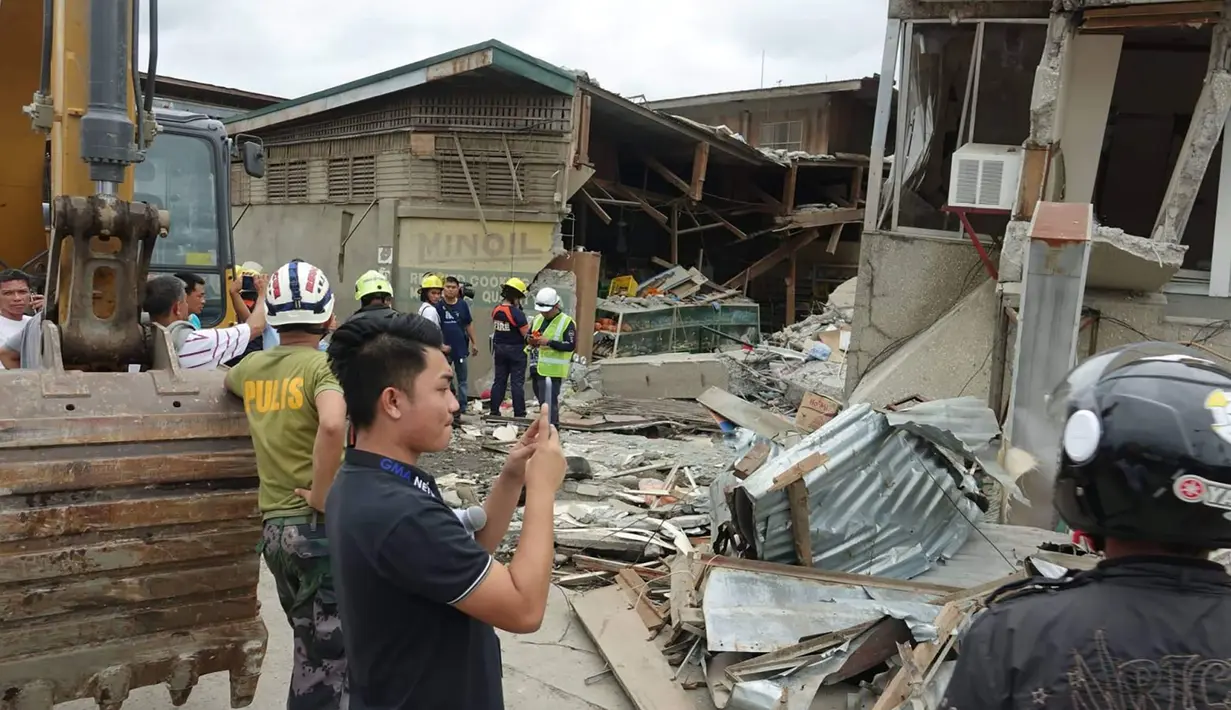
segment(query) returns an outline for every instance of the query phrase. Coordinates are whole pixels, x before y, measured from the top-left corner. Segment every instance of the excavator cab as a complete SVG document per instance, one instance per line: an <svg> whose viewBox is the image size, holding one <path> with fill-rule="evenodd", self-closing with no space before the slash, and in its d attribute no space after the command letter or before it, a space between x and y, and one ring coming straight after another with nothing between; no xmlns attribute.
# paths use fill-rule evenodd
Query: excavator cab
<svg viewBox="0 0 1231 710"><path fill-rule="evenodd" d="M141 320L144 285L151 274L192 270L212 283L213 306L202 325L232 321L225 290L233 254L229 207L229 164L234 151L252 175L264 168L259 147L230 143L221 124L201 115L152 108L157 56L157 0L145 0L151 27L145 87L137 77L140 0L0 0L0 224L0 260L7 265L46 264L46 305L34 332L41 340L41 367L0 372L0 659L0 709L43 710L79 698L93 698L102 710L120 710L134 688L165 684L174 705L184 704L201 675L229 672L232 708L246 707L254 696L268 640L257 600L260 530L255 459L242 403L225 392L221 370L184 370L167 329ZM45 160L50 162L50 190L45 189Z"/></svg>
<svg viewBox="0 0 1231 710"><path fill-rule="evenodd" d="M246 171L257 178L264 174L263 149L259 142L236 143L228 138L223 123L200 114L163 108L154 112L161 131L146 152L144 161L134 166L133 199L167 211L170 217L168 236L155 242L149 268L151 275L189 271L202 276L206 282L206 307L200 317L203 328L234 324L236 317L226 292L235 257L230 218L230 166L233 156L242 157Z"/></svg>

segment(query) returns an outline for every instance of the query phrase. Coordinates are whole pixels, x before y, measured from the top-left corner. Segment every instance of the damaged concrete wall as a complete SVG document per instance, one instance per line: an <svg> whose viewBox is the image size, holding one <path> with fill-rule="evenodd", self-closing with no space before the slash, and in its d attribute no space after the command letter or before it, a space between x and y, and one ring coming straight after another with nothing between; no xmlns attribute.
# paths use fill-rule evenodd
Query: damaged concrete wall
<svg viewBox="0 0 1231 710"><path fill-rule="evenodd" d="M970 395L986 402L989 390L996 311L999 300L996 292L997 282L986 277L980 286L968 294L931 326L912 338L866 374L848 398L848 404L863 402L880 407L913 395L936 399Z"/></svg>
<svg viewBox="0 0 1231 710"><path fill-rule="evenodd" d="M491 326L490 311L501 302L500 287L509 278L515 276L530 284L561 250L558 222L487 221L485 225L476 219L442 219L429 216L415 217L411 211L403 213L399 227L397 262L398 282L406 285L407 296L398 293L398 306L404 310L418 307L417 287L424 272L432 272L455 276L474 286L476 295L470 304L481 353L470 361L469 377L472 393L480 391L490 382L491 360L487 347ZM533 309L527 306L528 316L533 316Z"/></svg>
<svg viewBox="0 0 1231 710"><path fill-rule="evenodd" d="M850 392L869 369L910 338L934 323L985 277L977 254L969 242L900 235L882 232L865 232L862 239L851 344L847 357L846 392Z"/></svg>
<svg viewBox="0 0 1231 710"><path fill-rule="evenodd" d="M379 246L392 246L395 238L393 230L396 224L396 199L377 204L362 222L357 221L369 205L252 205L245 213L234 230L235 262L256 261L269 271L297 257L322 268L330 280L337 298L335 311L341 319L357 309L359 303L353 299L353 282L358 275L377 266ZM354 232L346 246L345 273L339 275L338 260L343 210L354 214ZM380 227L387 222L386 233L382 238ZM387 215L388 219L382 219L382 209ZM406 294L398 293L400 301Z"/></svg>

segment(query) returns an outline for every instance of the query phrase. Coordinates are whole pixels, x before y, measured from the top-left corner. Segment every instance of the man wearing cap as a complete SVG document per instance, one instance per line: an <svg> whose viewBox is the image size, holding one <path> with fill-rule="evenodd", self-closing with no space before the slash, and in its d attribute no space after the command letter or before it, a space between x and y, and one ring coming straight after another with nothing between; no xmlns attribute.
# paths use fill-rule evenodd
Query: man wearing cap
<svg viewBox="0 0 1231 710"><path fill-rule="evenodd" d="M560 296L554 288L546 287L539 290L535 297L535 309L538 313L535 317L530 329L529 346L537 349L536 365L532 372L532 380L539 400L550 405L551 424L559 428L558 399L563 382L568 378L573 353L576 348L576 328L573 319L562 311Z"/></svg>

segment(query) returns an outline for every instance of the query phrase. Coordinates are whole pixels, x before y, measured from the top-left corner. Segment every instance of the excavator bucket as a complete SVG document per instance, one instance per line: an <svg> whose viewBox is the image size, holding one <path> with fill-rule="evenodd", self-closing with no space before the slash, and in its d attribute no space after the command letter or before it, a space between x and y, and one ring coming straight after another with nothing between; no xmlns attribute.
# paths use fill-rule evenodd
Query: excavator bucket
<svg viewBox="0 0 1231 710"><path fill-rule="evenodd" d="M44 369L0 372L0 529L0 709L43 710L76 698L94 698L103 710L119 710L132 688L165 683L176 706L184 703L200 675L229 671L232 708L246 707L253 699L268 639L257 601L260 526L254 457L242 404L224 391L222 371L180 371L166 330L152 328L154 368L142 373L63 371L58 326L43 322Z"/></svg>

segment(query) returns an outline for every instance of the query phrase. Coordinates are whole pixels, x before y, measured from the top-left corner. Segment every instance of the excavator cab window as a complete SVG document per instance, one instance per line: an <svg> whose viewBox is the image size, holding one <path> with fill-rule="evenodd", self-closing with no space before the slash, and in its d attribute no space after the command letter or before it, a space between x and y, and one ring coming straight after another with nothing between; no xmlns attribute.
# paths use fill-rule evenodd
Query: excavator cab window
<svg viewBox="0 0 1231 710"><path fill-rule="evenodd" d="M151 258L151 275L179 271L192 271L206 280L206 306L200 317L203 325L220 321L225 311L224 290L221 274L223 266L219 263L229 228L218 208L218 196L225 177L218 174L217 147L205 138L194 135L163 132L149 147L144 161L134 166L134 199L169 211L171 228L168 236L158 240Z"/></svg>

